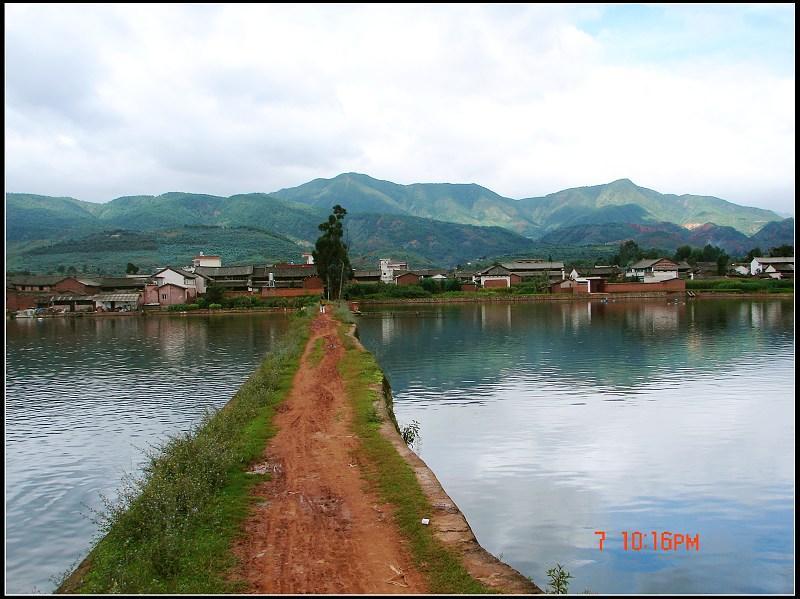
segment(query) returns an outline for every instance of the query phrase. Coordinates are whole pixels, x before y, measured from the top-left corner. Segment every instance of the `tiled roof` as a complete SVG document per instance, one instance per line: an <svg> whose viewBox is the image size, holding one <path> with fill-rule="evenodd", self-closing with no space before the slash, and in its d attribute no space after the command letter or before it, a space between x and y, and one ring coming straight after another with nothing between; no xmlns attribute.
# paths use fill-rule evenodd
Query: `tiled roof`
<svg viewBox="0 0 800 599"><path fill-rule="evenodd" d="M502 263L503 267L511 271L550 270L564 269L564 262L536 261L514 261L512 262Z"/></svg>
<svg viewBox="0 0 800 599"><path fill-rule="evenodd" d="M761 263L767 264L778 263L794 263L794 257L756 257L754 259Z"/></svg>
<svg viewBox="0 0 800 599"><path fill-rule="evenodd" d="M197 266L195 269L195 273L208 276L212 278L216 277L233 276L249 276L253 274L254 267L251 264L246 266L215 267L201 266Z"/></svg>
<svg viewBox="0 0 800 599"><path fill-rule="evenodd" d="M16 285L40 286L53 285L69 277L69 275L14 275L7 278L7 282Z"/></svg>
<svg viewBox="0 0 800 599"><path fill-rule="evenodd" d="M143 288L147 282L142 279L132 279L125 277L101 277L98 281L100 287L107 288Z"/></svg>
<svg viewBox="0 0 800 599"><path fill-rule="evenodd" d="M139 300L140 295L135 293L114 293L110 294L98 294L93 296L92 299L96 301L117 302L135 302Z"/></svg>

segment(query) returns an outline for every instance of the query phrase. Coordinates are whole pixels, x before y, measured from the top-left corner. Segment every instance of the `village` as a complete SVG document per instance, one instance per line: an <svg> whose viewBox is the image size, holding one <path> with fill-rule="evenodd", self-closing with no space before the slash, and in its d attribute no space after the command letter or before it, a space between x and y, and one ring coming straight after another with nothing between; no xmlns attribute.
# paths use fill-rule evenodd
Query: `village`
<svg viewBox="0 0 800 599"><path fill-rule="evenodd" d="M324 294L324 282L318 274L311 253L302 254L302 263L279 263L271 265L243 265L223 266L221 256L199 253L189 265L180 267L166 266L149 273L120 276L66 275L8 275L6 282L6 314L21 317L75 314L136 313L168 310L172 307L192 305L205 296L210 286L218 289L224 298L258 298L265 301L275 298L320 297ZM495 263L478 271L410 268L407 262L381 258L375 270L353 270L350 282L357 284L379 284L399 286L418 286L432 280L443 289L465 292L476 292L483 289L500 290L536 282L543 293L579 296L614 294L662 294L687 293L685 281L706 278L719 278L716 262L691 264L666 257L640 260L625 268L614 265L600 265L587 268L568 268L564 262L532 258ZM727 277L745 278L793 279L794 257L754 257L750 263L731 263Z"/></svg>

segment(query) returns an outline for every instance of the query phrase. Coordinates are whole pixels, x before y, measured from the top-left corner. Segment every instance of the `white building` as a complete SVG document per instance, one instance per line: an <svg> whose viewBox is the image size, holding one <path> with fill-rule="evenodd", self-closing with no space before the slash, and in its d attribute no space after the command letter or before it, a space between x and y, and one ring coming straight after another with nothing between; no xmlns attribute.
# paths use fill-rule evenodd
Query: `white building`
<svg viewBox="0 0 800 599"><path fill-rule="evenodd" d="M178 268L166 267L155 273L152 277L156 282L159 287L165 284L170 284L177 285L184 288L189 287L195 288L198 294L204 294L206 290L207 277L197 273L191 273Z"/></svg>
<svg viewBox="0 0 800 599"><path fill-rule="evenodd" d="M381 282L388 284L394 283L394 270L408 270L408 264L405 262L395 262L390 259L381 259L379 260L381 275Z"/></svg>
<svg viewBox="0 0 800 599"><path fill-rule="evenodd" d="M196 268L196 267L200 266L215 267L221 267L221 256L211 255L206 256L201 251L199 255L194 257L192 266Z"/></svg>

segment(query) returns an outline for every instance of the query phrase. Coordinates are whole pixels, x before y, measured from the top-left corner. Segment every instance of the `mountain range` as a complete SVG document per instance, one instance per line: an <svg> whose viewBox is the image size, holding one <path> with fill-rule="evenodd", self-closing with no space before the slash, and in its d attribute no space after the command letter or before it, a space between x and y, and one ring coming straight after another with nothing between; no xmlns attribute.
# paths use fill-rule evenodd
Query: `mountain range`
<svg viewBox="0 0 800 599"><path fill-rule="evenodd" d="M73 198L6 193L6 229L7 269L52 270L61 265L86 265L94 269L119 270L130 260L146 268L169 264L185 264L199 251L222 254L224 263L298 260L301 253L310 249L319 234L317 226L337 203L347 208L346 227L353 263L371 266L382 255L405 259L417 266L439 265L446 266L503 255L546 254L551 248L612 245L631 238L642 246L671 250L681 245L718 245L733 253L743 253L755 246L765 248L793 242L794 222L768 210L747 207L709 196L661 194L623 179L604 185L568 189L542 197L511 199L475 184L423 184L401 185L355 173L346 173L330 179L316 179L302 185L273 192L241 194L228 197L177 192L154 196L124 196L105 203L84 202Z"/></svg>

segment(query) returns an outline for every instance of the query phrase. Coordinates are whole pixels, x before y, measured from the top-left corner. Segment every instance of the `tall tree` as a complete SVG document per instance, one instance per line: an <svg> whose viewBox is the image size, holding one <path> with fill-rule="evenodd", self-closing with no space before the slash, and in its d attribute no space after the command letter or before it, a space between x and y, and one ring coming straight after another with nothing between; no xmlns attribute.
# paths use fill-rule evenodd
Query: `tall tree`
<svg viewBox="0 0 800 599"><path fill-rule="evenodd" d="M126 270L126 274L137 274L139 271L139 267L134 264L130 262L127 265Z"/></svg>
<svg viewBox="0 0 800 599"><path fill-rule="evenodd" d="M316 240L315 249L312 253L318 274L325 284L328 299L338 299L341 295L344 282L352 277L352 270L347 251L347 245L343 240L344 235L343 220L346 214L346 210L338 204L333 207L333 214L329 215L328 220L317 227L324 233Z"/></svg>

